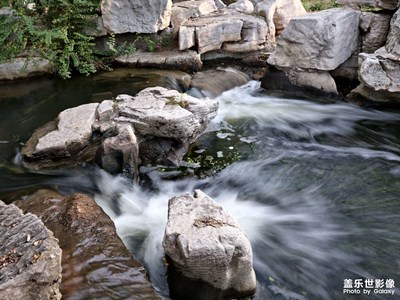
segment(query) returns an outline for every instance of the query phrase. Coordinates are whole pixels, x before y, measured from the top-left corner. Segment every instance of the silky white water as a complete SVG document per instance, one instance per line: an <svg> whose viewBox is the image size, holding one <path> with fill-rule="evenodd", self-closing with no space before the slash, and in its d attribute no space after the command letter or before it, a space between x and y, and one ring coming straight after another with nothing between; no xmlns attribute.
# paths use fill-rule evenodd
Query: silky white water
<svg viewBox="0 0 400 300"><path fill-rule="evenodd" d="M173 180L168 179L168 174L154 168L147 173L152 188L134 186L130 180L98 171L96 182L99 190L95 198L114 221L119 235L148 269L155 285L166 298L168 294L163 263L162 240L167 219L167 205L170 198L199 187L232 214L246 232L252 244L254 255L254 263L259 285L256 299L338 299L342 296L343 280L347 278L376 278L380 276L396 276L400 263L395 251L400 250L400 234L392 229L399 225L400 207L396 194L399 178L399 141L395 133L398 128L400 115L395 113L367 110L347 104L330 104L274 97L260 91L258 82L252 81L246 85L226 92L218 98L220 105L218 114L210 128L208 142L199 143L200 153L222 157L234 150L240 153L240 158L217 174L201 179L195 177Z"/></svg>

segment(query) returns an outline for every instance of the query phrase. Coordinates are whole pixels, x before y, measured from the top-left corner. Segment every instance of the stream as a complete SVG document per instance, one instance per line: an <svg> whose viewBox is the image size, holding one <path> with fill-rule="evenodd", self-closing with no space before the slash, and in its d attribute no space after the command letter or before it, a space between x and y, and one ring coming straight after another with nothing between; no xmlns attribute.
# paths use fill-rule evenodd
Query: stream
<svg viewBox="0 0 400 300"><path fill-rule="evenodd" d="M168 198L200 188L228 210L245 230L252 244L258 285L256 299L399 299L400 276L400 112L368 110L344 103L334 103L318 99L292 99L265 91L256 80L228 91L218 97L220 108L208 131L193 146L179 169L142 167L143 178L140 185L134 187L131 181L121 176L112 176L90 164L85 164L74 169L34 172L24 169L19 162L19 149L36 128L53 119L64 109L122 93L134 94L146 86L158 85L179 89L179 84L171 77L142 75L114 79L110 76L98 76L91 79L79 78L66 81L43 79L0 84L0 199L8 203L40 188L51 188L67 194L79 191L91 194L115 222L118 233L128 247L147 268L160 295L169 300L163 262L162 239L166 222ZM395 296L381 294L380 290L370 289L370 296L343 294L345 279L376 279L395 280Z"/></svg>

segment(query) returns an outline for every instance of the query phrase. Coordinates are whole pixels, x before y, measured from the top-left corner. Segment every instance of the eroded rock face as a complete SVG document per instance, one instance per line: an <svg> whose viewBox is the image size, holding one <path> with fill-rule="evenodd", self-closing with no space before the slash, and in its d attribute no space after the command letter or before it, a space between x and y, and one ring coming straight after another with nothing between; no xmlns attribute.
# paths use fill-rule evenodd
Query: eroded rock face
<svg viewBox="0 0 400 300"><path fill-rule="evenodd" d="M160 87L146 88L133 97L128 95L119 95L116 100L118 115L114 120L118 122L127 122L132 123L137 132L144 136L151 136L165 138L171 138L181 142L193 142L199 134L203 132L211 119L216 115L218 104L215 100L204 99L200 100L174 90L170 90Z"/></svg>
<svg viewBox="0 0 400 300"><path fill-rule="evenodd" d="M372 55L361 53L359 56L362 61L359 71L359 78L361 82L368 87L376 91L384 90L390 92L400 92L400 62L384 58L378 55L370 54Z"/></svg>
<svg viewBox="0 0 400 300"><path fill-rule="evenodd" d="M190 294L192 299L220 299L237 298L254 295L256 287L255 274L252 265L252 251L250 243L246 235L234 219L220 206L200 190L196 190L193 195L187 193L169 200L168 220L163 241L164 250L169 262L169 280L171 296L175 299L183 299Z"/></svg>
<svg viewBox="0 0 400 300"><path fill-rule="evenodd" d="M152 161L165 162L178 164L187 150L188 144L196 140L199 135L203 133L210 121L217 114L218 102L210 99L198 99L175 90L170 90L160 87L143 89L136 96L124 95L117 96L115 100L104 100L101 104L95 103L83 105L63 111L56 120L38 129L23 147L21 152L26 166L35 169L75 165L81 162L93 160L97 151L96 160L99 165L111 173L123 172L131 177L136 177L140 156L145 162ZM154 141L160 141L160 147L156 151ZM165 144L173 145L167 151ZM150 153L143 153L147 149L151 149ZM152 143L147 148L145 143ZM159 156L163 152L166 156ZM152 153L157 157L151 157Z"/></svg>
<svg viewBox="0 0 400 300"><path fill-rule="evenodd" d="M101 3L101 10L104 27L108 33L118 34L131 32L132 33L154 33L169 26L172 6L172 0L149 0L145 1L133 0L125 0L121 1L117 0L103 0Z"/></svg>
<svg viewBox="0 0 400 300"><path fill-rule="evenodd" d="M362 12L360 20L360 27L362 31L361 40L361 52L368 53L372 53L386 44L386 38L388 34L390 25L391 15L384 13Z"/></svg>
<svg viewBox="0 0 400 300"><path fill-rule="evenodd" d="M6 300L12 300L21 299L32 300L41 299L56 300L61 299L61 294L59 290L61 279L61 249L58 244L58 240L54 236L52 232L48 230L40 219L34 215L29 213L24 215L22 211L14 205L6 205L0 201L0 298Z"/></svg>
<svg viewBox="0 0 400 300"><path fill-rule="evenodd" d="M400 1L396 0L337 0L337 3L345 5L356 8L357 7L365 6L382 8L384 9L393 10L397 9L400 5Z"/></svg>
<svg viewBox="0 0 400 300"><path fill-rule="evenodd" d="M145 270L141 264L135 260L117 235L113 222L95 202L92 198L83 194L75 194L69 197L65 197L49 190L41 190L21 201L15 203L22 209L37 215L54 234L59 239L59 243L63 251L62 256L62 278L61 291L64 299L112 299L117 295L122 299L159 299L149 281ZM12 299L39 299L39 297L31 298L18 297ZM48 268L47 272L52 271Z"/></svg>
<svg viewBox="0 0 400 300"><path fill-rule="evenodd" d="M268 59L268 63L277 67L314 69L324 71L334 70L336 68L353 54L357 46L358 38L359 12L351 9L331 9L298 17L292 19L288 26L281 34L275 50Z"/></svg>
<svg viewBox="0 0 400 300"><path fill-rule="evenodd" d="M267 45L268 28L266 24L265 20L257 17L239 13L229 9L225 9L216 13L210 14L204 17L187 20L181 24L179 34L179 49L184 50L196 46L199 54L221 49L233 52L249 52L264 49Z"/></svg>
<svg viewBox="0 0 400 300"><path fill-rule="evenodd" d="M394 14L390 23L390 30L387 38L386 49L387 52L394 56L393 58L399 60L400 58L400 9L398 10L397 10L395 14Z"/></svg>

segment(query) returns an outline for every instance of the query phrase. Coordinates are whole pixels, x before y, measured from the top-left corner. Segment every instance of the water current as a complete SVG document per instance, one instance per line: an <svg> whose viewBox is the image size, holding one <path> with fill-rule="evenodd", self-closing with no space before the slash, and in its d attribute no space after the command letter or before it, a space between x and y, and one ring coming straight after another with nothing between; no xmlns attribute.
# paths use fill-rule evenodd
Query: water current
<svg viewBox="0 0 400 300"><path fill-rule="evenodd" d="M244 86L232 89L218 97L220 108L208 131L193 145L190 156L179 169L142 168L144 178L141 185L133 185L131 181L121 176L112 176L88 164L72 170L59 170L37 173L26 171L18 165L18 145L30 136L34 128L51 119L64 107L51 108L48 101L40 102L37 98L45 99L42 91L29 101L25 96L24 109L19 102L12 104L0 100L0 118L0 192L2 197L11 201L22 193L42 187L56 188L64 193L79 191L93 193L96 200L114 221L118 232L126 244L146 266L160 295L168 299L168 291L162 259L163 252L161 243L166 222L168 198L200 188L230 212L245 230L252 244L258 284L256 299L397 299L371 288L369 296L343 294L344 279L393 279L397 287L400 283L400 115L396 112L363 109L346 103L331 103L320 100L289 99L281 95L272 95L261 88L259 82L252 81ZM116 93L121 92L122 87L109 85L109 89ZM41 120L36 120L44 106L48 111ZM86 101L76 99L70 106ZM394 291L400 298L400 290ZM69 89L80 89L75 85Z"/></svg>

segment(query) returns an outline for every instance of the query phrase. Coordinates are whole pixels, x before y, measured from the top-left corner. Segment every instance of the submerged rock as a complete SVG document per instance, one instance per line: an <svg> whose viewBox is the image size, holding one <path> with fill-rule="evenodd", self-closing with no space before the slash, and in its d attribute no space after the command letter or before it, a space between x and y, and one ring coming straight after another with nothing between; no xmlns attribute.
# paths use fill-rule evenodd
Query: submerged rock
<svg viewBox="0 0 400 300"><path fill-rule="evenodd" d="M63 251L62 256L62 277L61 292L64 299L159 299L154 290L143 267L126 248L118 236L113 222L95 202L92 198L83 194L75 194L69 197L65 197L49 190L41 190L23 200L15 202L22 209L37 215L54 234L59 240L60 245ZM12 299L30 299L18 297Z"/></svg>
<svg viewBox="0 0 400 300"><path fill-rule="evenodd" d="M196 190L193 195L188 193L170 199L168 209L168 221L165 232L163 243L164 250L168 261L168 278L171 297L175 299L187 299L189 294L191 299L225 299L251 296L255 293L256 285L256 279L252 264L252 251L250 243L246 235L235 220L220 206L200 190Z"/></svg>
<svg viewBox="0 0 400 300"><path fill-rule="evenodd" d="M40 219L31 213L25 214L17 207L13 204L7 205L0 201L0 298L3 300L15 300L19 299L30 300L42 299L51 300L56 300L61 299L61 294L59 290L61 279L61 250L56 239L51 231L48 230Z"/></svg>

